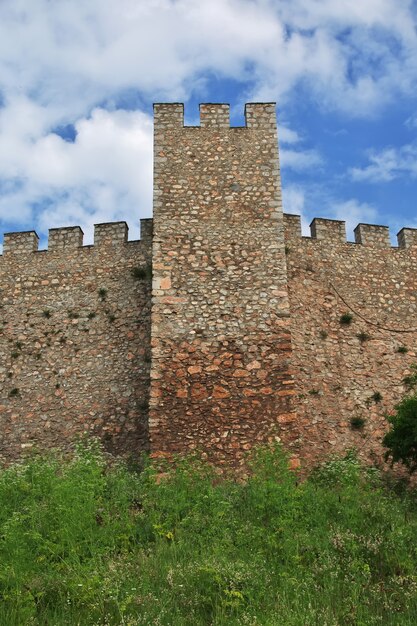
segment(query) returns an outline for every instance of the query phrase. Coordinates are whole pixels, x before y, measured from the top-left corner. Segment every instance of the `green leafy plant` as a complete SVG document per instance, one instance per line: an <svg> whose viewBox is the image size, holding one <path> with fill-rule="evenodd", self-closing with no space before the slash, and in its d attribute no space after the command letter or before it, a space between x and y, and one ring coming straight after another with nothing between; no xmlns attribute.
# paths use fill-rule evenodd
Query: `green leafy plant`
<svg viewBox="0 0 417 626"><path fill-rule="evenodd" d="M404 398L395 408L394 414L387 417L391 426L390 431L383 437L383 445L388 449L385 456L386 460L391 460L392 464L400 462L404 464L408 469L411 474L417 470L417 395L412 395Z"/></svg>
<svg viewBox="0 0 417 626"><path fill-rule="evenodd" d="M383 398L382 394L378 391L375 391L371 397L371 398L375 403L379 403L381 402Z"/></svg>

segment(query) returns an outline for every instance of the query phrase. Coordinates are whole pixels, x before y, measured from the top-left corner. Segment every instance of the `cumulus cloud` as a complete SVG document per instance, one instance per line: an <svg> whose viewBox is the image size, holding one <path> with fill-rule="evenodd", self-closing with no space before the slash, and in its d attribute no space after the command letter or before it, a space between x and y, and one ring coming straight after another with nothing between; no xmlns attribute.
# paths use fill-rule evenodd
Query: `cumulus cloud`
<svg viewBox="0 0 417 626"><path fill-rule="evenodd" d="M369 155L369 164L362 168L351 168L350 173L354 181L380 182L390 182L397 178L404 176L408 176L417 177L417 144L408 144L397 148L387 148L379 152L371 152Z"/></svg>
<svg viewBox="0 0 417 626"><path fill-rule="evenodd" d="M143 112L151 100L186 100L203 89L210 77L232 79L242 85L241 99L290 101L296 87L303 85L321 106L344 112L348 116L369 115L399 93L411 93L417 82L417 41L413 0L368 0L359 4L356 0L213 0L204 3L199 0L120 0L116 3L99 0L16 0L0 3L0 220L5 223L31 223L39 228L77 222L89 230L92 221L150 214L151 127L149 117L142 112L121 111L132 98ZM320 154L301 149L298 134L288 128L281 130L284 148L281 159L284 167L300 169L320 166ZM73 144L53 132L57 127L73 124L77 133Z"/></svg>
<svg viewBox="0 0 417 626"><path fill-rule="evenodd" d="M285 213L297 214L301 216L302 231L303 235L310 236L310 223L316 217L325 217L346 222L346 228L348 239L353 239L353 229L360 223L375 223L378 215L377 210L370 204L359 201L355 198L344 199L336 198L327 195L325 191L315 187L312 193L301 185L291 184L283 187L283 205ZM313 201L321 209L317 213L317 209L309 204Z"/></svg>
<svg viewBox="0 0 417 626"><path fill-rule="evenodd" d="M134 225L138 223L140 206L143 216L151 214L152 180L152 120L141 112L115 111L111 112L101 109L95 109L89 118L78 121L75 126L76 137L74 142L67 142L55 133L50 133L33 140L17 140L15 136L0 135L0 170L12 183L3 183L0 199L0 218L5 222L23 223L32 220L42 233L49 227L78 224L85 229L87 241L91 241L93 223L124 219ZM138 235L138 227L132 233ZM2 117L0 110L0 126Z"/></svg>

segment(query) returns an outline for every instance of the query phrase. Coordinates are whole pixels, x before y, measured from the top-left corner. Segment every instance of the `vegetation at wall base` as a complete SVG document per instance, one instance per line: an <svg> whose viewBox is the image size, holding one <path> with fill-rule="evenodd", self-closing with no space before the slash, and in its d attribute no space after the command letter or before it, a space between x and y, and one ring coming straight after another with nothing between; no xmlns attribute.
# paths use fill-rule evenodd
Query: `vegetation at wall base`
<svg viewBox="0 0 417 626"><path fill-rule="evenodd" d="M0 625L144 625L173 626L228 625L299 626L303 624L326 626L380 625L415 626L417 611L417 507L414 493L397 494L385 486L377 472L363 469L353 453L325 464L302 482L288 467L288 461L279 447L258 450L252 461L252 473L245 483L219 477L211 467L197 459L179 460L175 469L148 464L140 474L121 464L108 464L95 442L81 445L71 460L52 455L30 459L0 472Z"/></svg>

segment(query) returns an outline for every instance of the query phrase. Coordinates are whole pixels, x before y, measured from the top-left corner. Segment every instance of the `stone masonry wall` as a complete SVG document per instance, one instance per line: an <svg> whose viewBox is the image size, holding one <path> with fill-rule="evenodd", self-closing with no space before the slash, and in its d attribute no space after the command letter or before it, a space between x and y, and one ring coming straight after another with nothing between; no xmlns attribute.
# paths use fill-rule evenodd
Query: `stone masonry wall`
<svg viewBox="0 0 417 626"><path fill-rule="evenodd" d="M155 454L167 454L200 448L219 463L238 462L246 450L257 443L292 435L294 418L292 407L293 381L290 366L291 345L276 125L275 106L270 104L246 105L246 127L230 128L228 105L205 105L200 106L201 127L183 127L183 105L155 105L154 215L151 396L150 413L150 443Z"/></svg>
<svg viewBox="0 0 417 626"><path fill-rule="evenodd" d="M391 247L387 227L360 224L355 231L356 243L346 243L344 222L321 219L314 220L311 226L311 238L301 236L300 217L285 214L287 261L293 347L293 366L296 373L299 452L304 464L308 465L330 454L356 447L364 458L381 460L382 450L380 442L387 426L384 415L392 410L405 391L402 381L410 372L410 365L417 361L417 231L405 228L398 234L399 248ZM351 420L354 416L366 420L363 429L352 429ZM345 312L353 316L350 324L340 323Z"/></svg>
<svg viewBox="0 0 417 626"><path fill-rule="evenodd" d="M35 232L7 234L4 239L4 252L0 259L0 462L17 459L26 448L65 447L84 431L101 437L110 451L136 454L148 446L147 422L150 358L150 281L149 270L138 271L136 279L132 274L132 268L147 268L151 261L151 220L142 220L142 241L127 242L127 227L125 222L95 226L95 245L82 247L82 231L77 227L50 230L48 251L37 251L38 239Z"/></svg>
<svg viewBox="0 0 417 626"><path fill-rule="evenodd" d="M398 235L398 249L391 246L387 227L361 224L355 229L355 243L347 243L344 222L316 218L311 225L311 237L301 237L300 217L282 213L275 107L271 104L247 104L245 127L230 128L228 105L200 105L200 127L184 127L182 104L155 105L154 220L141 220L142 240L128 242L125 222L96 225L94 246L83 246L83 233L78 227L49 230L48 251L39 251L36 232L6 234L0 264L0 463L17 459L26 449L69 446L83 432L101 437L110 452L135 456L150 448L155 457L199 449L219 465L237 465L253 445L281 439L291 454L294 464L311 465L328 455L356 446L364 459L382 459L381 440L387 425L385 417L405 392L403 383L417 357L417 230L404 228ZM363 428L353 428L352 418L364 420Z"/></svg>

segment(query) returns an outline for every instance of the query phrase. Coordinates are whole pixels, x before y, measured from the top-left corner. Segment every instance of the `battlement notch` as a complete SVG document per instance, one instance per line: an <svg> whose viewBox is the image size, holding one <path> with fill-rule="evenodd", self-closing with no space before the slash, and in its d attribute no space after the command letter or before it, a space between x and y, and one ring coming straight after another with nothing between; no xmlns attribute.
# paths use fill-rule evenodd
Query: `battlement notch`
<svg viewBox="0 0 417 626"><path fill-rule="evenodd" d="M403 228L397 233L397 238L398 244L400 248L408 248L417 246L417 228Z"/></svg>
<svg viewBox="0 0 417 626"><path fill-rule="evenodd" d="M327 240L328 242L341 243L346 243L346 226L344 221L320 218L314 218L310 225L311 237L320 240Z"/></svg>
<svg viewBox="0 0 417 626"><path fill-rule="evenodd" d="M389 229L387 226L366 224L360 223L354 230L356 244L369 245L381 248L387 248L391 247Z"/></svg>
<svg viewBox="0 0 417 626"><path fill-rule="evenodd" d="M292 239L301 238L302 234L301 227L301 218L299 215L289 214L284 214L284 225L285 239L288 240Z"/></svg>
<svg viewBox="0 0 417 626"><path fill-rule="evenodd" d="M7 255L10 254L29 254L37 252L39 244L39 237L35 231L24 231L22 232L12 232L4 234L3 254Z"/></svg>
<svg viewBox="0 0 417 626"><path fill-rule="evenodd" d="M127 242L128 236L128 225L124 220L119 222L115 222L96 224L94 226L94 245L100 246L103 245L114 245Z"/></svg>
<svg viewBox="0 0 417 626"><path fill-rule="evenodd" d="M229 104L219 104L207 103L205 104L200 104L200 126L204 128L208 127L213 128L230 129L230 108Z"/></svg>
<svg viewBox="0 0 417 626"><path fill-rule="evenodd" d="M75 226L71 227L66 227L49 229L48 245L48 249L50 252L66 250L73 250L82 247L84 234L82 230L79 226Z"/></svg>

